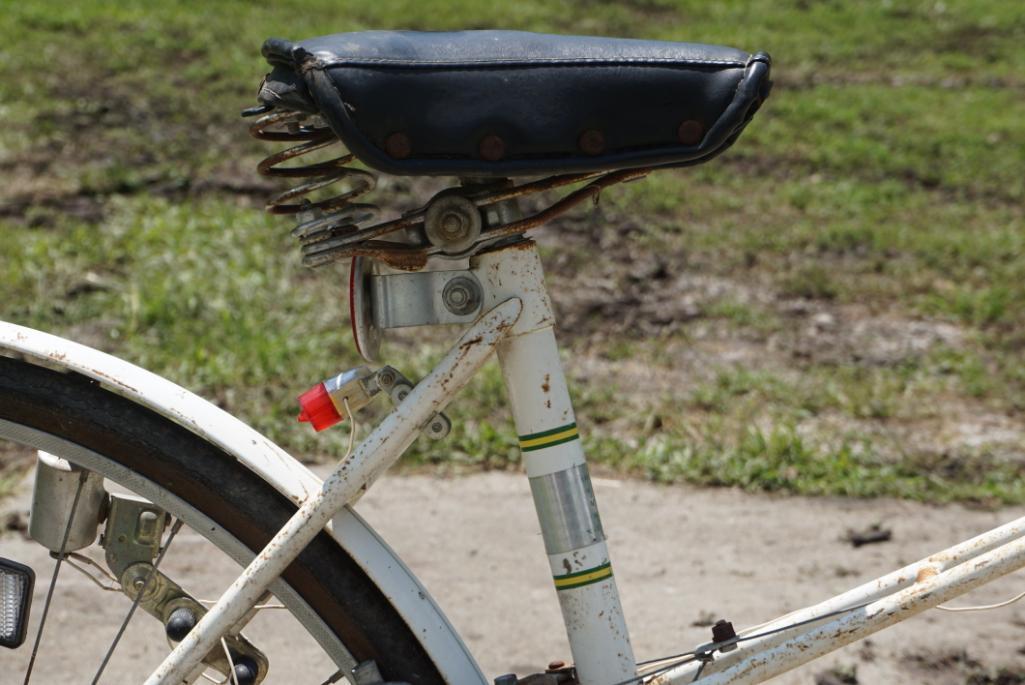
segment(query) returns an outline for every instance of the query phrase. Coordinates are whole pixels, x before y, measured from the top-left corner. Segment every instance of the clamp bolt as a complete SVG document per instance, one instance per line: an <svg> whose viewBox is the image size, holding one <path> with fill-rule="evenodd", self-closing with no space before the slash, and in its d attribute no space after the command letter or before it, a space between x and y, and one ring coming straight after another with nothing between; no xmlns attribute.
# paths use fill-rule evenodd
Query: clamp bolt
<svg viewBox="0 0 1025 685"><path fill-rule="evenodd" d="M442 294L442 299L445 306L453 315L468 315L476 311L480 306L482 298L479 285L473 280L466 277L461 276L454 278L445 285Z"/></svg>
<svg viewBox="0 0 1025 685"><path fill-rule="evenodd" d="M424 228L426 236L432 245L439 247L448 254L457 254L464 251L473 245L481 235L482 227L482 219L480 211L472 201L460 195L448 193L443 193L431 200L424 217Z"/></svg>
<svg viewBox="0 0 1025 685"><path fill-rule="evenodd" d="M731 622L721 619L712 626L712 632L713 642L718 643L728 642L735 639L737 635ZM736 641L719 648L722 653L733 651L737 648Z"/></svg>
<svg viewBox="0 0 1025 685"><path fill-rule="evenodd" d="M181 607L171 612L165 624L165 632L168 638L175 642L179 642L184 639L197 623L197 618L194 612L188 607Z"/></svg>

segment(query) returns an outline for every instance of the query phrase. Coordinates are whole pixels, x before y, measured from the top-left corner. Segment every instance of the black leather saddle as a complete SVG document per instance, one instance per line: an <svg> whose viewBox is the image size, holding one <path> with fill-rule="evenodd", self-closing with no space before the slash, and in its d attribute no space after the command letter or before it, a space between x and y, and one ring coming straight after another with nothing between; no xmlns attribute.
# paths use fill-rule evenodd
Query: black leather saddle
<svg viewBox="0 0 1025 685"><path fill-rule="evenodd" d="M298 42L270 38L262 49L273 68L258 94L263 105L320 114L351 152L367 166L398 175L511 176L691 165L706 161L732 145L769 93L770 58L765 54L700 44L494 31L433 32L373 31L332 35Z"/></svg>

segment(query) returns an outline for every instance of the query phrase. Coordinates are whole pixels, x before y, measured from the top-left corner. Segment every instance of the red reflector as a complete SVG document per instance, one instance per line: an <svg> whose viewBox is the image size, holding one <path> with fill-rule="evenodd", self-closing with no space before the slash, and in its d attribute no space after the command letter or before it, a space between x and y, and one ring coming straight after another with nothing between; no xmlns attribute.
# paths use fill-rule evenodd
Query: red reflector
<svg viewBox="0 0 1025 685"><path fill-rule="evenodd" d="M319 432L336 424L343 419L322 382L315 386L301 395L298 399L301 409L298 419L299 422L309 422L315 430Z"/></svg>

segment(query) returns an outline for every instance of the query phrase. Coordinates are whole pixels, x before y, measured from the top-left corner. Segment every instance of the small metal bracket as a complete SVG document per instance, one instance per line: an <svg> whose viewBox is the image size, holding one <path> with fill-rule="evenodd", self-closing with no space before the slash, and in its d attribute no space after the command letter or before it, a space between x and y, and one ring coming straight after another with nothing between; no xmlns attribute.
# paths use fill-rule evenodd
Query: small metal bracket
<svg viewBox="0 0 1025 685"><path fill-rule="evenodd" d="M735 650L737 647L738 636L731 622L725 619L721 619L713 625L712 629L713 641L717 644L721 645L719 649L722 653L726 653Z"/></svg>
<svg viewBox="0 0 1025 685"><path fill-rule="evenodd" d="M543 673L536 673L520 678L513 674L507 674L499 676L494 679L494 685L571 685L578 682L575 668L571 666L565 667L555 669L550 668Z"/></svg>
<svg viewBox="0 0 1025 685"><path fill-rule="evenodd" d="M458 190L446 190L434 197L427 206L424 218L424 232L431 244L442 249L445 254L456 254L461 253L472 247L480 237L483 225L481 211L474 202L459 194Z"/></svg>
<svg viewBox="0 0 1025 685"><path fill-rule="evenodd" d="M346 412L345 401L349 403L348 409L355 412L371 403L380 389L376 381L376 372L372 372L367 366L360 366L348 370L323 382L325 388L339 412L344 416Z"/></svg>
<svg viewBox="0 0 1025 685"><path fill-rule="evenodd" d="M40 450L37 454L36 476L33 490L29 532L31 537L55 554L73 552L90 546L94 543L102 520L106 513L108 499L102 475ZM72 509L77 501L77 507L72 517Z"/></svg>
<svg viewBox="0 0 1025 685"><path fill-rule="evenodd" d="M392 401L395 406L403 401L413 388L413 384L401 372L390 366L385 366L377 371L376 378L379 387ZM433 415L421 429L421 433L426 437L437 440L446 437L451 429L451 421L442 411Z"/></svg>
<svg viewBox="0 0 1025 685"><path fill-rule="evenodd" d="M168 515L158 507L140 498L122 495L110 495L110 511L101 543L105 548L107 565L120 582L122 592L133 600L138 599L138 606L162 623L168 631L172 614L185 609L190 615L192 625L198 622L207 611L200 603L169 577L152 565L159 553L162 536L168 522ZM238 632L223 637L236 666L247 657L256 668L256 678L250 682L260 683L268 673L269 663L264 654ZM224 675L231 673L231 664L222 647L218 646L203 659L204 664ZM183 636L173 636L179 641Z"/></svg>
<svg viewBox="0 0 1025 685"><path fill-rule="evenodd" d="M378 363L383 334L374 321L370 290L370 279L375 268L373 259L357 255L352 261L349 279L349 296L351 325L357 351L367 362Z"/></svg>
<svg viewBox="0 0 1025 685"><path fill-rule="evenodd" d="M375 661L369 660L360 663L352 669L350 678L347 679L354 685L407 685L409 684L390 681L386 682L383 677Z"/></svg>
<svg viewBox="0 0 1025 685"><path fill-rule="evenodd" d="M457 324L474 322L483 307L483 291L479 281L471 270L450 270L387 274L374 274L369 276L369 295L374 327L384 329L428 325Z"/></svg>
<svg viewBox="0 0 1025 685"><path fill-rule="evenodd" d="M143 499L124 495L111 495L109 514L100 545L104 547L107 565L116 577L121 579L126 569L139 562L150 564L156 557L160 549L161 539L168 522L167 514L158 507Z"/></svg>

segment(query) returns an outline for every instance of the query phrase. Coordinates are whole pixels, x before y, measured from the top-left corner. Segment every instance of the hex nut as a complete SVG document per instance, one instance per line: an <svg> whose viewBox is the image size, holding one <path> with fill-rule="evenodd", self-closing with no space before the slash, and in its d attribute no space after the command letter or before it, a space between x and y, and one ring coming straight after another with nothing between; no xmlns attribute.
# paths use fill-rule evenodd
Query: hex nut
<svg viewBox="0 0 1025 685"><path fill-rule="evenodd" d="M445 286L442 293L442 299L445 306L451 313L460 316L469 315L477 311L481 305L482 299L481 289L478 283L472 279L464 276L459 276L449 281Z"/></svg>
<svg viewBox="0 0 1025 685"><path fill-rule="evenodd" d="M457 254L463 252L474 244L481 234L483 223L480 211L474 203L467 198L454 194L442 194L431 200L424 217L424 231L431 244L450 254Z"/></svg>

